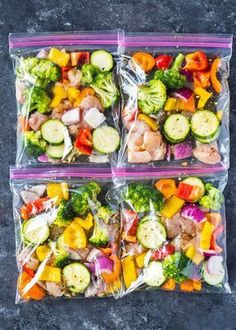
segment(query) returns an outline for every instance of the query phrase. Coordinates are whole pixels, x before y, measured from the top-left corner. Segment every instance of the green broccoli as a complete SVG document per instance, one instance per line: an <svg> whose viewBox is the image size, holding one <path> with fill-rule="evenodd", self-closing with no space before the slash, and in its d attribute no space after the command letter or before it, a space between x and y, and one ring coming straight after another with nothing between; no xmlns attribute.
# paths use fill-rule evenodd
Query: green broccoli
<svg viewBox="0 0 236 330"><path fill-rule="evenodd" d="M175 59L170 69L160 70L156 71L154 75L154 79L162 81L166 86L167 88L172 89L178 89L183 87L186 83L186 77L179 72L181 68L184 59L184 55L180 53Z"/></svg>
<svg viewBox="0 0 236 330"><path fill-rule="evenodd" d="M40 112L41 113L46 113L51 111L50 107L51 100L44 89L43 89L39 87L35 86L32 88L26 88L24 91L25 102L24 105L25 112L28 113L32 111L32 110L36 110Z"/></svg>
<svg viewBox="0 0 236 330"><path fill-rule="evenodd" d="M164 106L167 97L166 94L166 88L164 84L159 80L152 80L146 85L140 86L138 92L138 105L141 111L146 114L148 115L159 112Z"/></svg>
<svg viewBox="0 0 236 330"><path fill-rule="evenodd" d="M60 235L56 242L52 241L48 244L50 244L51 251L52 249L54 256L54 265L57 267L62 268L68 264L69 262L69 252L65 249L64 238L63 240L63 235Z"/></svg>
<svg viewBox="0 0 236 330"><path fill-rule="evenodd" d="M119 92L114 82L112 73L110 72L100 72L95 78L92 84L90 84L90 85L95 91L99 96L101 99L102 104L104 108L108 108L112 106L113 103L118 99L119 93Z"/></svg>
<svg viewBox="0 0 236 330"><path fill-rule="evenodd" d="M97 215L95 215L94 218L94 227L92 236L89 239L89 241L92 245L97 246L104 246L108 244L109 240L109 236L107 226L99 219Z"/></svg>
<svg viewBox="0 0 236 330"><path fill-rule="evenodd" d="M110 206L106 205L105 206L101 206L98 210L97 214L100 219L101 219L107 224L111 218L116 212L114 212Z"/></svg>
<svg viewBox="0 0 236 330"><path fill-rule="evenodd" d="M62 200L60 203L58 210L56 219L53 223L60 227L64 227L68 226L73 219L74 219L75 215L70 201Z"/></svg>
<svg viewBox="0 0 236 330"><path fill-rule="evenodd" d="M82 78L81 83L83 85L88 85L92 83L93 81L93 80L98 73L99 72L98 68L90 64L87 63L83 65L81 70L82 74Z"/></svg>
<svg viewBox="0 0 236 330"><path fill-rule="evenodd" d="M58 81L60 79L61 75L61 71L59 67L54 63L48 59L32 57L27 57L29 58L22 59L20 63L20 65L17 70L17 73L18 77L22 80L27 80L31 83L42 88L46 88L47 87L49 83Z"/></svg>
<svg viewBox="0 0 236 330"><path fill-rule="evenodd" d="M100 207L100 202L98 202L97 197L101 190L100 186L95 182L90 182L86 184L82 186L81 186L72 194L71 201L72 208L75 213L79 215L84 216L91 210L89 209L95 209L99 207Z"/></svg>
<svg viewBox="0 0 236 330"><path fill-rule="evenodd" d="M136 212L149 212L150 210L159 211L163 208L164 203L162 194L156 189L150 185L141 183L132 183L128 185L127 189L124 194L123 197L126 202L132 205L132 206Z"/></svg>
<svg viewBox="0 0 236 330"><path fill-rule="evenodd" d="M25 149L28 154L32 156L37 157L46 152L47 143L41 138L41 134L40 131L36 132L32 131L29 131L25 133L24 136Z"/></svg>
<svg viewBox="0 0 236 330"><path fill-rule="evenodd" d="M204 207L216 211L218 211L221 207L223 203L223 196L220 190L214 187L212 184L208 183L206 184L205 185L205 190L206 194L199 200L199 204Z"/></svg>
<svg viewBox="0 0 236 330"><path fill-rule="evenodd" d="M164 275L166 278L170 278L174 279L177 283L179 283L186 279L186 277L183 273L189 261L189 259L184 255L179 252L175 252L174 254L167 256L164 260L162 264Z"/></svg>

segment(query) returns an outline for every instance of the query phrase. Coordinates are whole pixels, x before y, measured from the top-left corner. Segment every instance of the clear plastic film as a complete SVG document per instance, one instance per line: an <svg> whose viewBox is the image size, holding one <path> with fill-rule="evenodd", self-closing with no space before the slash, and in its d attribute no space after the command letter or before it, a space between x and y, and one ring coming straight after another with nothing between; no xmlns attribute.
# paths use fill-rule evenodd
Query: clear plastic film
<svg viewBox="0 0 236 330"><path fill-rule="evenodd" d="M121 257L122 271L125 290L124 295L136 290L149 290L160 289L166 291L231 293L228 281L226 258L226 231L225 208L223 193L227 180L227 173L214 170L210 175L199 169L179 172L171 171L157 171L153 169L147 168L141 173L137 171L116 171L116 184L120 194L119 198L121 202L120 212L121 216Z"/></svg>
<svg viewBox="0 0 236 330"><path fill-rule="evenodd" d="M119 64L119 79L122 96L121 116L122 120L122 141L118 161L118 167L141 167L147 164L151 167L192 168L210 168L216 165L223 168L229 168L229 91L227 79L229 75L229 65L232 49L232 35L208 35L141 33L126 33L122 43L124 51Z"/></svg>
<svg viewBox="0 0 236 330"><path fill-rule="evenodd" d="M17 285L16 303L53 297L58 298L72 298L113 296L118 299L122 292L121 268L119 256L119 246L120 224L119 208L115 200L109 196L114 188L111 177L111 172L105 171L101 169L96 171L88 170L80 170L73 168L58 172L57 168L49 168L47 172L39 169L23 169L11 168L11 187L13 194L13 204L16 238L16 255L19 274Z"/></svg>
<svg viewBox="0 0 236 330"><path fill-rule="evenodd" d="M116 153L120 140L120 135L118 123L119 119L119 106L120 94L117 82L117 60L122 51L119 40L122 36L122 31L95 31L91 32L77 32L18 34L9 34L9 41L10 54L13 61L16 80L17 120L17 148L16 165L42 165L52 163L75 163L81 166L95 166L99 163L102 167L106 167L116 162Z"/></svg>

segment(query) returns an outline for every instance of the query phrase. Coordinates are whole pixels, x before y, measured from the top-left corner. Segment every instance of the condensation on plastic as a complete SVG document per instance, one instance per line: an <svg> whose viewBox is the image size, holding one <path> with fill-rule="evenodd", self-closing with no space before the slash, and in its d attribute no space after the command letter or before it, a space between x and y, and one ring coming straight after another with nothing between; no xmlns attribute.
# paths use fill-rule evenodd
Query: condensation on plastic
<svg viewBox="0 0 236 330"><path fill-rule="evenodd" d="M115 63L117 63L119 57L122 52L122 48L123 32L122 30L116 30L114 31L84 31L45 33L17 33L9 34L9 52L12 59L15 73L20 63L20 59L31 56L36 56L42 49L46 51L53 47L71 52L76 51L87 51L91 52L98 49L104 49L112 53ZM26 154L24 144L24 140L19 121L18 119L17 128L17 144L16 165L19 166L25 165L40 166L48 165L54 163L58 164L65 163L75 163L84 166L96 167L98 163L94 163L89 161L88 157L82 155L82 156L77 157L75 161L71 161L69 156L68 160L62 161L53 160L47 161L40 161ZM119 126L120 100L118 100L112 107L105 112L107 124L116 128L120 134ZM107 163L100 163L100 167L108 167L117 163L117 153L115 152L109 155ZM115 81L117 82L117 65L115 65L113 69L113 76ZM17 100L17 119L21 113L21 105ZM16 95L18 89L16 80ZM29 118L29 113L27 115Z"/></svg>
<svg viewBox="0 0 236 330"><path fill-rule="evenodd" d="M56 218L58 206L54 204L53 196L43 205L47 208L38 215L41 220L46 222L50 229L49 238L43 244L51 247L51 251L40 264L35 253L36 249L40 244L36 240L34 244L29 244L23 239L22 228L25 221L21 218L21 209L24 204L21 196L23 191L30 191L36 187L42 186L46 187L49 183L59 183L66 182L69 187L69 193L73 193L78 187L92 181L98 183L102 189L99 194L98 199L102 205L109 205L114 210L115 214L109 224L102 223L108 232L108 236L111 243L112 255L119 258L119 239L120 233L119 210L117 200L112 197L115 193L112 181L112 175L110 171L103 169L83 169L69 168L59 171L55 168L48 168L48 170L36 168L28 168L20 169L13 166L10 171L10 183L13 196L13 211L15 227L16 247L16 256L18 269L20 277L24 270L22 265L28 265L29 268L35 269L35 274L27 287L28 289L35 284L39 285L47 293L43 299L56 297L61 298L73 298L94 297L113 296L118 299L123 293L123 286L120 276L115 279L111 284L107 284L104 280L96 265L99 256L108 257L98 249L89 244L83 249L73 249L69 248L70 262L80 262L96 269L94 274L92 269L90 283L84 293L73 296L69 289L66 289L63 280L61 283L45 282L39 280L40 273L44 270L46 265L50 265L52 261L54 248L58 237L62 232L57 226L52 224ZM16 296L16 303L26 302L27 300L22 297L22 293L17 287ZM91 252L95 255L89 264L85 262ZM90 211L94 216L96 213L96 208L91 202L91 207ZM87 240L92 235L93 227L88 231L86 231ZM23 294L27 296L31 292L26 290ZM47 196L46 190L42 196Z"/></svg>
<svg viewBox="0 0 236 330"><path fill-rule="evenodd" d="M197 177L203 180L204 183L210 183L222 192L223 192L227 181L227 172L221 172L217 167L210 174L202 169L194 169L184 170L177 172L173 170L159 170L147 167L141 172L137 169L128 169L123 171L119 169L117 169L114 176L115 180L116 190L120 192L118 198L121 202L120 215L121 213L121 262L123 263L126 256L130 257L131 263L134 262L136 275L132 272L133 276L137 276L135 281L131 281L131 285L125 290L124 295L125 295L135 290L149 290L158 289L165 290L165 288L159 287L151 287L146 284L147 277L146 268L150 260L153 250L149 249L145 249L137 239L133 243L131 238L126 239L128 234L127 229L131 228L132 223L127 223L122 215L124 210L134 210L134 207L131 202L125 202L123 196L127 188L130 183L144 183L153 186L157 180L171 178L176 180L176 183L187 177ZM222 253L219 254L223 257L223 265L225 274L223 282L221 285L215 286L208 285L204 280L202 271L199 272L198 276L202 283L202 288L200 292L205 293L232 293L228 281L226 243L226 230L225 207L224 201L221 209L218 211L204 210L211 213L218 212L220 214L222 221L220 225L223 225L223 232L217 237L217 243L222 249ZM144 260L144 264L143 268L137 267L136 257L147 251L147 255ZM138 213L138 224L146 216L153 216L153 212ZM186 276L190 268L187 268L195 265L189 261L184 269ZM177 283L174 291L184 292ZM172 239L166 239L166 243ZM199 267L201 269L202 262ZM123 278L125 275L123 270Z"/></svg>
<svg viewBox="0 0 236 330"><path fill-rule="evenodd" d="M138 86L146 83L146 76L143 70L132 60L132 56L135 52L140 51L148 52L155 56L163 54L168 54L176 56L179 53L187 54L198 50L202 50L211 58L220 57L221 61L221 66L219 70L222 84L222 91L217 98L217 104L212 104L212 110L219 111L223 111L220 134L217 140L218 147L221 157L221 161L218 165L223 168L229 168L229 116L230 94L227 79L229 75L229 63L232 51L232 35L182 34L135 33L125 33L124 39L121 42L124 49L124 54L119 62L119 82L122 93L122 99L121 112L126 107L132 114L132 109L138 109L137 94ZM202 163L193 157L185 159L168 161L166 156L166 160L151 161L150 163L145 163L152 167L183 167L200 168L205 167L210 169L212 165ZM118 167L142 167L144 164L128 162L127 149L127 142L130 141L132 128L128 132L123 119L122 134L122 141L118 159ZM158 114L158 120L161 120L164 110Z"/></svg>

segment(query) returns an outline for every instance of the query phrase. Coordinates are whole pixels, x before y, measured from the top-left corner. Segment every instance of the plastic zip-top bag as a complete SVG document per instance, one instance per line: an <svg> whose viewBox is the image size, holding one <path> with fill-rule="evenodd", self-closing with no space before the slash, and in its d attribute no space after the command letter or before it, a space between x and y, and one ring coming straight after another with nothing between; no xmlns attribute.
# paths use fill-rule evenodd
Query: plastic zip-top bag
<svg viewBox="0 0 236 330"><path fill-rule="evenodd" d="M155 167L182 167L209 168L217 164L221 167L229 168L229 90L227 80L229 73L229 65L232 49L232 35L163 34L153 33L127 33L123 39L124 53L120 62L119 71L120 86L122 91L122 106L121 113L123 126L122 145L119 154L118 167L130 167L148 165Z"/></svg>
<svg viewBox="0 0 236 330"><path fill-rule="evenodd" d="M96 170L68 168L60 171L56 168L48 168L46 172L39 168L23 169L12 167L10 173L11 187L13 194L13 204L16 238L16 255L19 274L17 285L16 303L32 300L39 300L49 297L62 298L113 296L117 298L122 294L121 268L119 254L119 246L120 224L119 209L114 198L108 197L113 188L111 172L102 169Z"/></svg>
<svg viewBox="0 0 236 330"><path fill-rule="evenodd" d="M218 168L213 168L211 174L204 173L203 169L191 169L180 172L168 170L158 171L154 169L147 168L142 171L116 171L117 187L120 191L121 209L121 261L125 290L125 294L141 289L159 289L171 291L178 290L185 292L210 292L227 293L231 292L228 282L226 259L226 227L223 191L227 181L227 173L219 172Z"/></svg>
<svg viewBox="0 0 236 330"><path fill-rule="evenodd" d="M9 41L10 54L13 60L16 79L16 94L18 114L17 135L17 148L16 165L33 165L41 163L75 163L86 166L93 163L99 163L105 167L116 161L116 151L119 145L120 137L118 124L119 116L119 89L117 83L117 58L120 54L119 39L123 36L121 31L76 32L25 34L9 34Z"/></svg>

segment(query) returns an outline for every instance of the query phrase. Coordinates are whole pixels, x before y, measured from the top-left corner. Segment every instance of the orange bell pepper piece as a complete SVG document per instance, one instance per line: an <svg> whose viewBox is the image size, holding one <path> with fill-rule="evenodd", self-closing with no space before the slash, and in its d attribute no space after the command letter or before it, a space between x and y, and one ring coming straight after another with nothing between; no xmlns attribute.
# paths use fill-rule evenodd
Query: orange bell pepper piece
<svg viewBox="0 0 236 330"><path fill-rule="evenodd" d="M114 282L119 278L121 271L121 263L119 258L115 255L111 255L110 258L114 263L113 272L109 274L107 273L102 273L101 275L104 281L108 284L110 284Z"/></svg>
<svg viewBox="0 0 236 330"><path fill-rule="evenodd" d="M23 298L27 300L32 299L36 300L40 300L45 296L45 292L38 284L34 284L30 289L25 292L25 287L26 289L27 284L29 284L32 279L24 270L19 276L17 285L19 292L22 297Z"/></svg>
<svg viewBox="0 0 236 330"><path fill-rule="evenodd" d="M155 184L156 189L158 189L166 199L167 199L176 194L177 190L177 189L176 185L175 180L171 179L160 179L162 180L158 180Z"/></svg>
<svg viewBox="0 0 236 330"><path fill-rule="evenodd" d="M106 248L99 248L99 250L103 253L108 256L112 254L112 249L108 247Z"/></svg>
<svg viewBox="0 0 236 330"><path fill-rule="evenodd" d="M136 52L133 56L133 58L138 65L146 72L147 72L151 71L155 64L155 60L153 56L151 54L144 52Z"/></svg>
<svg viewBox="0 0 236 330"><path fill-rule="evenodd" d="M180 283L180 290L185 291L192 292L194 289L193 285L193 281L189 279L188 280L184 280L184 281Z"/></svg>
<svg viewBox="0 0 236 330"><path fill-rule="evenodd" d="M20 124L21 130L23 133L28 131L30 130L30 126L27 118L22 115L19 115L18 118Z"/></svg>
<svg viewBox="0 0 236 330"><path fill-rule="evenodd" d="M222 220L220 213L216 213L215 212L211 213L207 213L206 216L208 221L213 224L215 228L219 225Z"/></svg>
<svg viewBox="0 0 236 330"><path fill-rule="evenodd" d="M218 69L221 64L221 59L219 58L217 58L213 61L211 69L211 73L210 77L212 84L213 87L216 92L216 93L220 93L222 88L222 86L220 82L217 77L217 73Z"/></svg>
<svg viewBox="0 0 236 330"><path fill-rule="evenodd" d="M193 280L193 289L197 291L201 291L202 285L201 281L195 280Z"/></svg>
<svg viewBox="0 0 236 330"><path fill-rule="evenodd" d="M80 93L78 97L74 103L74 106L79 106L82 100L89 95L94 95L95 93L94 89L90 87L87 87L83 89Z"/></svg>
<svg viewBox="0 0 236 330"><path fill-rule="evenodd" d="M176 289L175 288L176 284L174 279L170 279L168 280L160 287L166 290L172 291Z"/></svg>
<svg viewBox="0 0 236 330"><path fill-rule="evenodd" d="M210 79L211 72L212 71L209 70L205 71L193 72L193 77L194 85L195 89L196 87L200 87L205 88L210 87L211 84Z"/></svg>

